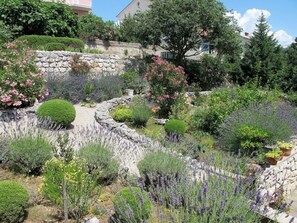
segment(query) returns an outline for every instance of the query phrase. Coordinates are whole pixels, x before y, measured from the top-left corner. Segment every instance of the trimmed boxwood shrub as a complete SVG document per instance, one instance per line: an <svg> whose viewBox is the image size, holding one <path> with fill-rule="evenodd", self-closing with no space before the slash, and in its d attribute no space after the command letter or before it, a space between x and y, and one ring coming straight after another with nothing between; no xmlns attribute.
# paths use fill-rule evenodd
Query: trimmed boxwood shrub
<svg viewBox="0 0 297 223"><path fill-rule="evenodd" d="M76 38L60 37L45 36L39 35L25 35L18 38L20 40L27 40L30 47L34 49L40 49L50 43L56 43L63 44L68 47L78 48L83 49L84 47L84 42L81 40Z"/></svg>
<svg viewBox="0 0 297 223"><path fill-rule="evenodd" d="M173 119L168 121L167 121L164 126L165 132L166 130L167 135L171 137L172 136L177 138L178 139L184 135L186 131L186 123L184 121L175 119Z"/></svg>
<svg viewBox="0 0 297 223"><path fill-rule="evenodd" d="M50 100L45 102L39 107L37 111L37 115L39 119L45 119L50 118L52 122L56 123L54 124L60 125L66 127L70 125L75 119L76 115L76 111L72 103L69 102L64 100L54 99L55 100Z"/></svg>
<svg viewBox="0 0 297 223"><path fill-rule="evenodd" d="M40 175L42 168L46 162L51 159L53 155L52 153L53 147L47 140L40 136L33 137L31 136L24 136L17 139L13 139L10 143L9 147L10 151L8 154L10 162L9 163L10 168L19 173L27 174L31 174Z"/></svg>
<svg viewBox="0 0 297 223"><path fill-rule="evenodd" d="M102 145L98 144L90 144L83 147L79 149L78 155L80 158L85 159L88 165L88 171L98 179L100 183L102 183L107 184L112 182L116 178L118 174L119 166L117 162L113 159L112 158L112 152L108 149Z"/></svg>
<svg viewBox="0 0 297 223"><path fill-rule="evenodd" d="M60 43L49 43L44 46L45 48L45 50L50 51L64 51L66 50L66 46L64 44Z"/></svg>
<svg viewBox="0 0 297 223"><path fill-rule="evenodd" d="M132 118L132 110L127 108L119 108L115 110L112 116L113 116L113 119L119 122L121 122L130 121Z"/></svg>
<svg viewBox="0 0 297 223"><path fill-rule="evenodd" d="M125 187L117 193L113 201L115 210L116 218L122 222L128 222L126 223L135 222L145 222L149 218L151 214L152 204L149 197L147 192L141 190L140 188L134 187L128 188L130 187Z"/></svg>
<svg viewBox="0 0 297 223"><path fill-rule="evenodd" d="M25 210L28 205L29 197L29 195L26 189L20 184L16 182L10 181L4 180L6 181L0 181L0 222L11 223L23 222L25 215Z"/></svg>

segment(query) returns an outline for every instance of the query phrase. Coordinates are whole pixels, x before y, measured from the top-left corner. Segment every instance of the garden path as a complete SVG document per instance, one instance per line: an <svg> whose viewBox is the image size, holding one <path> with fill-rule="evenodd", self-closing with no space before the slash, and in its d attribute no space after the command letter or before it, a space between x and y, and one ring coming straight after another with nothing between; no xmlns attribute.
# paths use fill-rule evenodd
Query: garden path
<svg viewBox="0 0 297 223"><path fill-rule="evenodd" d="M289 196L288 195L286 199L287 201L288 202L293 201L292 205L289 212L290 214L291 215L295 217L296 219L297 217L297 189L295 189Z"/></svg>

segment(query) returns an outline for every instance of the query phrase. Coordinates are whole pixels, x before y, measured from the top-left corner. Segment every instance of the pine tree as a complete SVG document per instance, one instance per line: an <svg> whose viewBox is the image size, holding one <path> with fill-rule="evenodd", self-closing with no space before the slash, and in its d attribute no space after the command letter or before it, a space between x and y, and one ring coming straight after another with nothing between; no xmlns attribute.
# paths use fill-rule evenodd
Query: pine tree
<svg viewBox="0 0 297 223"><path fill-rule="evenodd" d="M263 86L267 86L274 87L277 83L277 77L281 71L283 67L284 62L282 54L282 49L275 38L274 38L273 34L269 34L270 28L263 13L262 13L256 25L256 29L253 33L252 37L250 38L250 42L247 46L242 60L241 65L244 75L242 82L244 83L250 81L257 81L259 85Z"/></svg>

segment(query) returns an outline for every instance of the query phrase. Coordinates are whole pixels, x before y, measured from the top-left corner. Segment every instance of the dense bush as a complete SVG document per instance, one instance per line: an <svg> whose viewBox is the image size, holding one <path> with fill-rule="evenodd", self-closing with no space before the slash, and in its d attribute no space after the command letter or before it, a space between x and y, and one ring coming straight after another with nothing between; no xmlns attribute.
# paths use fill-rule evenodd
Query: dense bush
<svg viewBox="0 0 297 223"><path fill-rule="evenodd" d="M86 99L87 96L92 101L97 102L101 102L105 100L108 100L113 98L122 96L122 80L117 76L106 76L98 78L87 78L84 76L79 75L75 76L73 75L67 78L61 77L49 77L47 83L47 87L49 91L48 99L62 99L70 101L73 103L77 103ZM92 84L93 86L91 93L87 95L87 93L85 90L85 86L88 84Z"/></svg>
<svg viewBox="0 0 297 223"><path fill-rule="evenodd" d="M86 163L75 158L68 163L66 163L61 159L53 159L47 162L44 168L43 183L41 189L42 194L49 200L54 203L62 206L63 202L63 198L62 187L65 178L66 185L67 199L67 206L70 216L78 220L79 220L88 212L89 202L90 195L93 190L95 186L94 182L92 178L87 172L87 168Z"/></svg>
<svg viewBox="0 0 297 223"><path fill-rule="evenodd" d="M28 44L31 48L36 49L41 49L45 48L47 44L52 43L56 43L63 44L67 47L71 47L81 49L85 48L84 47L84 42L81 40L76 38L60 37L47 36L37 35L26 35L18 38L18 40L24 40L28 41Z"/></svg>
<svg viewBox="0 0 297 223"><path fill-rule="evenodd" d="M17 139L13 139L9 144L10 152L8 155L10 160L10 167L16 172L26 174L37 174L37 175L41 173L42 168L46 162L46 161L51 159L53 155L52 153L53 147L46 139L41 136L24 136Z"/></svg>
<svg viewBox="0 0 297 223"><path fill-rule="evenodd" d="M282 140L286 141L297 132L297 121L296 112L294 108L283 103L273 103L275 104L259 105L252 105L238 110L227 116L221 125L219 130L220 134L219 141L223 149L229 149L236 152L240 150L245 154L249 155L253 152L260 152L264 144L272 144Z"/></svg>
<svg viewBox="0 0 297 223"><path fill-rule="evenodd" d="M259 89L254 86L246 86L235 88L218 89L212 92L204 102L197 108L192 116L190 122L194 131L199 130L203 130L208 132L217 134L219 125L221 124L226 116L239 109L256 103L259 104L264 104L276 101L280 99L281 95L278 91L267 91Z"/></svg>
<svg viewBox="0 0 297 223"><path fill-rule="evenodd" d="M132 110L128 108L119 108L115 110L112 115L113 119L119 122L121 122L130 121L132 118Z"/></svg>
<svg viewBox="0 0 297 223"><path fill-rule="evenodd" d="M152 115L152 111L151 110L146 104L144 100L140 97L134 97L132 101L131 109L132 111L132 118L131 116L132 121L135 126L146 126L146 124Z"/></svg>
<svg viewBox="0 0 297 223"><path fill-rule="evenodd" d="M90 144L80 148L80 149L78 153L79 158L85 159L87 164L89 173L90 173L95 176L94 177L98 179L100 183L110 183L116 178L118 174L119 166L117 162L113 159L112 158L112 152L104 146L103 146L99 144Z"/></svg>
<svg viewBox="0 0 297 223"><path fill-rule="evenodd" d="M186 131L186 123L184 121L180 120L173 119L168 121L167 121L164 126L164 128L168 136L172 136L177 138L178 139L184 135Z"/></svg>
<svg viewBox="0 0 297 223"><path fill-rule="evenodd" d="M76 111L74 107L70 102L63 100L53 99L55 100L50 100L45 102L38 108L37 113L38 118L43 119L45 119L50 118L52 122L53 122L58 125L60 125L64 127L68 127L75 119L76 113Z"/></svg>
<svg viewBox="0 0 297 223"><path fill-rule="evenodd" d="M179 178L182 174L186 173L186 166L183 160L175 155L165 152L161 151L157 151L149 154L144 157L144 159L139 162L137 166L138 166L141 175L145 180L146 184L160 184L160 182L163 178L170 179L175 178Z"/></svg>
<svg viewBox="0 0 297 223"><path fill-rule="evenodd" d="M95 40L93 39L98 38L100 39L102 34L104 30L104 22L101 17L99 17L93 14L84 14L79 18L78 27L79 27L78 34L80 38L87 40Z"/></svg>
<svg viewBox="0 0 297 223"><path fill-rule="evenodd" d="M42 99L46 95L45 82L42 71L38 69L35 63L35 58L28 47L24 43L24 41L14 41L14 42L2 44L0 48L0 55L1 59L0 64L0 107L24 107L32 104L36 99L38 100Z"/></svg>
<svg viewBox="0 0 297 223"><path fill-rule="evenodd" d="M150 84L150 89L147 97L152 100L160 106L159 114L163 116L167 116L170 111L171 107L174 103L177 97L177 95L185 91L185 88L187 84L186 77L184 70L181 66L177 67L167 61L163 60L159 57L152 57L153 62L148 66L147 72L145 78Z"/></svg>
<svg viewBox="0 0 297 223"><path fill-rule="evenodd" d="M7 42L12 39L12 32L8 26L6 25L0 20L0 44L6 42Z"/></svg>
<svg viewBox="0 0 297 223"><path fill-rule="evenodd" d="M121 76L123 80L124 84L124 88L127 89L133 89L136 94L139 94L143 92L145 88L145 81L135 72L131 70L128 70L128 71L122 74Z"/></svg>
<svg viewBox="0 0 297 223"><path fill-rule="evenodd" d="M91 65L88 61L84 61L80 59L81 56L77 54L73 55L70 62L71 68L71 70L73 74L78 75L85 75L89 73L91 69Z"/></svg>
<svg viewBox="0 0 297 223"><path fill-rule="evenodd" d="M46 51L65 51L66 47L64 44L60 43L49 43L45 45L44 48Z"/></svg>
<svg viewBox="0 0 297 223"><path fill-rule="evenodd" d="M10 181L5 181L7 180L3 181L0 181L0 198L1 196L0 203L0 222L11 223L23 222L24 219L26 215L25 209L27 208L29 199L29 195L27 191L23 186L16 182Z"/></svg>
<svg viewBox="0 0 297 223"><path fill-rule="evenodd" d="M140 188L136 187L127 187L122 189L116 194L116 195L113 202L114 204L115 212L117 220L121 220L119 221L124 223L136 222L146 222L149 218L151 214L152 206L152 204L148 195L147 192L141 190Z"/></svg>

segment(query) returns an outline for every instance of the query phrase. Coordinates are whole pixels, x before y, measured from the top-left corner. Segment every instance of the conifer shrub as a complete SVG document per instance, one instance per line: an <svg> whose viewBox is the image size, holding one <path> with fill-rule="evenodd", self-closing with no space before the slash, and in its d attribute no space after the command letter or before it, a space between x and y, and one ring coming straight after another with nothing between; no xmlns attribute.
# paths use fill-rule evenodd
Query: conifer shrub
<svg viewBox="0 0 297 223"><path fill-rule="evenodd" d="M150 218L152 208L152 204L149 197L147 192L141 190L140 188L136 187L126 187L122 189L116 194L116 195L113 202L115 210L116 217L119 221L124 223L137 222L146 222L146 220Z"/></svg>
<svg viewBox="0 0 297 223"><path fill-rule="evenodd" d="M29 195L26 189L20 184L16 182L4 180L5 181L0 181L0 222L10 223L23 222L26 213L25 210L28 205L29 197Z"/></svg>
<svg viewBox="0 0 297 223"><path fill-rule="evenodd" d="M50 100L45 102L39 107L37 111L37 115L39 119L51 119L52 122L58 125L60 125L64 127L68 127L75 119L76 115L76 112L74 106L69 102L64 100L54 99L55 100Z"/></svg>

